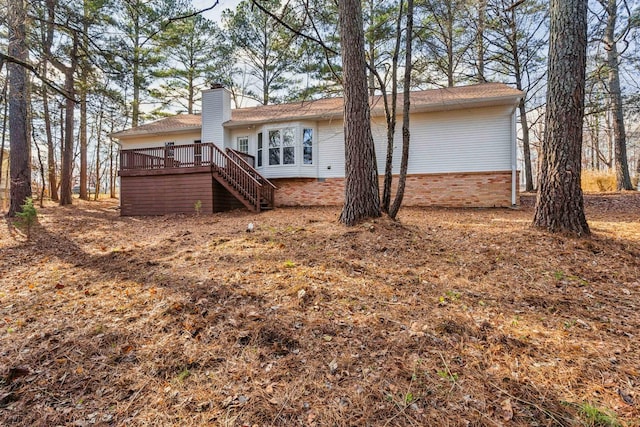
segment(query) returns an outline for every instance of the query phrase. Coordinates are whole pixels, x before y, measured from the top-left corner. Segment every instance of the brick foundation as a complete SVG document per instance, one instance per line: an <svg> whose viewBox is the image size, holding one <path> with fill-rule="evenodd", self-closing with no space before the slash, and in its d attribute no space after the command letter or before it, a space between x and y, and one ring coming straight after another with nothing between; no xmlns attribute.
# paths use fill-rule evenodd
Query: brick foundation
<svg viewBox="0 0 640 427"><path fill-rule="evenodd" d="M511 207L511 171L495 172L454 173L410 175L407 178L403 206L481 207ZM344 198L344 178L328 178L324 180L299 178L275 179L270 180L277 186L276 197L276 206L337 206L342 205ZM394 188L393 197L398 176L394 176ZM383 177L380 177L380 187L382 191ZM515 200L519 203L519 192Z"/></svg>

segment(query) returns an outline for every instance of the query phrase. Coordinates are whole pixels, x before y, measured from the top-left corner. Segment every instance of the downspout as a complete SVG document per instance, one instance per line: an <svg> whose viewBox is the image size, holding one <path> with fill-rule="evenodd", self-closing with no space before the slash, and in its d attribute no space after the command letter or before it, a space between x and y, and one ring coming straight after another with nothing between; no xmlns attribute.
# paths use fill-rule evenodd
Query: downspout
<svg viewBox="0 0 640 427"><path fill-rule="evenodd" d="M512 207L517 206L517 184L518 186L517 177L517 139L516 116L516 107L514 107L511 116L511 136L512 140L511 149L511 171L512 175L511 178L511 201Z"/></svg>

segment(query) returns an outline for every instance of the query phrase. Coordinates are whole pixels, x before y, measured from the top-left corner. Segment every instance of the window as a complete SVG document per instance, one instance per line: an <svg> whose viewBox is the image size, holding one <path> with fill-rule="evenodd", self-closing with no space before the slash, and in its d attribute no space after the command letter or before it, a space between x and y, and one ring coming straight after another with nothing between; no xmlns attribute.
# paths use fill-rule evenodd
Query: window
<svg viewBox="0 0 640 427"><path fill-rule="evenodd" d="M313 164L313 129L308 128L304 128L303 131L302 145L303 149L303 164L308 165Z"/></svg>
<svg viewBox="0 0 640 427"><path fill-rule="evenodd" d="M258 167L262 167L263 163L263 135L261 131L259 134L258 132L257 151L257 165Z"/></svg>
<svg viewBox="0 0 640 427"><path fill-rule="evenodd" d="M269 140L269 146L268 150L269 158L269 165L290 165L295 164L295 128L287 128L270 130L268 134Z"/></svg>
<svg viewBox="0 0 640 427"><path fill-rule="evenodd" d="M202 162L202 149L201 140L195 140L194 143L194 163L196 166L200 166Z"/></svg>
<svg viewBox="0 0 640 427"><path fill-rule="evenodd" d="M249 149L249 140L248 136L237 137L237 150L243 153L248 153Z"/></svg>

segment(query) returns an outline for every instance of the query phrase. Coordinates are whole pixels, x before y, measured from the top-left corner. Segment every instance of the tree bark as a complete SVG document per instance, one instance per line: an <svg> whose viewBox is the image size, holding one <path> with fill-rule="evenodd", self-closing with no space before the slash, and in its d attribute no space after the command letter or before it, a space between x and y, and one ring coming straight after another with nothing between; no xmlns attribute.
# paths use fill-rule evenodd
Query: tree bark
<svg viewBox="0 0 640 427"><path fill-rule="evenodd" d="M27 198L32 196L31 184L30 151L30 141L28 129L28 97L27 72L25 68L15 63L7 63L9 86L9 124L10 146L10 205L8 216L13 217L17 212L21 212ZM9 55L24 62L28 60L28 52L26 42L26 14L24 0L13 0L8 3L8 16L9 38L8 51Z"/></svg>
<svg viewBox="0 0 640 427"><path fill-rule="evenodd" d="M526 113L525 99L523 97L519 103L519 115L522 132L523 153L525 170L525 191L534 191L532 171L529 134L529 126ZM513 59L514 74L516 82L516 88L523 91L522 77L523 71L520 62L520 51L518 43L519 34L516 22L516 7L512 7L509 16L509 25L510 33L509 42Z"/></svg>
<svg viewBox="0 0 640 427"><path fill-rule="evenodd" d="M525 170L525 191L533 191L534 189L531 160L531 155L529 133L529 125L526 114L526 110L524 98L522 98L519 103L519 115L522 133L523 154Z"/></svg>
<svg viewBox="0 0 640 427"><path fill-rule="evenodd" d="M485 72L485 64L484 60L485 52L485 43L484 39L485 27L485 20L487 1L485 0L478 0L477 9L478 7L477 24L476 44L477 56L477 74L476 78L478 83L486 83Z"/></svg>
<svg viewBox="0 0 640 427"><path fill-rule="evenodd" d="M44 113L45 130L47 141L47 172L49 188L49 195L52 201L58 201L57 182L53 135L50 114L48 92L46 85L42 85L43 115ZM46 67L47 61L44 59L43 69L44 67L43 75L46 75Z"/></svg>
<svg viewBox="0 0 640 427"><path fill-rule="evenodd" d="M394 202L389 211L389 216L395 220L403 200L408 168L410 141L410 91L411 83L412 61L413 20L413 15L414 7L413 0L407 0L407 17L405 41L406 41L405 54L405 64L403 88L403 124L402 128L403 144L400 171L398 186L394 200Z"/></svg>
<svg viewBox="0 0 640 427"><path fill-rule="evenodd" d="M350 226L366 218L381 216L378 177L375 150L371 129L370 111L368 96L362 10L360 0L339 0L339 22L342 52L344 95L345 176L345 201L339 221Z"/></svg>
<svg viewBox="0 0 640 427"><path fill-rule="evenodd" d="M57 5L56 0L47 0L46 3L48 15L47 24L47 34L45 46L49 47L45 53L49 62L63 74L65 79L64 88L66 97L65 102L65 118L64 141L62 145L60 183L60 197L59 204L62 206L72 204L72 186L74 119L75 97L76 93L74 76L78 65L78 35L76 31L71 31L72 44L70 48L70 64L68 67L51 53L50 49L54 35L54 31L55 9Z"/></svg>
<svg viewBox="0 0 640 427"><path fill-rule="evenodd" d="M47 141L47 171L50 200L57 202L59 201L58 194L58 186L56 170L56 165L54 149L54 141L52 127L52 121L49 103L48 86L43 84L42 87L42 95L44 122ZM49 34L49 30L48 26L41 25L40 30L42 50L44 53L50 52L53 41ZM48 77L49 62L46 53L42 60L42 74L45 78Z"/></svg>
<svg viewBox="0 0 640 427"><path fill-rule="evenodd" d="M392 57L391 74L391 101L389 102L387 98L386 90L382 81L380 82L382 94L384 98L385 112L387 127L387 147L386 154L385 171L383 183L383 192L381 204L382 211L388 213L391 206L391 190L393 178L393 157L396 122L397 98L398 87L397 80L399 56L402 36L401 28L402 18L404 11L404 0L400 0L398 8L398 12L396 24L396 36L394 49Z"/></svg>
<svg viewBox="0 0 640 427"><path fill-rule="evenodd" d="M80 73L79 91L80 115L79 143L80 147L80 168L79 197L84 200L88 200L89 196L87 190L88 176L87 153L88 149L87 132L87 99L88 77L90 64L87 59L88 45L89 18L87 0L83 0L83 28L82 39L84 54L80 64L81 68Z"/></svg>
<svg viewBox="0 0 640 427"><path fill-rule="evenodd" d="M605 6L607 11L607 22L604 35L605 50L607 51L607 60L609 91L610 103L613 121L614 152L615 160L616 184L618 190L633 190L630 177L627 157L626 136L623 113L622 97L620 85L619 68L619 58L615 36L615 32L617 16L617 0L608 0Z"/></svg>
<svg viewBox="0 0 640 427"><path fill-rule="evenodd" d="M584 110L587 31L587 0L550 0L550 33L547 96L547 107L545 121L545 137L542 142L541 165L541 173L533 222L534 226L545 228L552 232L563 232L583 236L590 233L584 212L583 195L580 184L581 171L582 133Z"/></svg>
<svg viewBox="0 0 640 427"><path fill-rule="evenodd" d="M3 111L2 126L3 132L1 133L0 140L0 188L1 190L3 179L3 171L5 151L6 137L6 132L4 131L7 127L8 111L8 101L7 97L8 89L8 81L6 78L3 85L2 98L4 100ZM0 205L0 209L5 209L5 194L0 195L0 199L2 199L2 204ZM5 181L8 186L8 179ZM4 189L6 191L6 185Z"/></svg>
<svg viewBox="0 0 640 427"><path fill-rule="evenodd" d="M131 9L133 24L133 58L132 69L133 89L132 112L132 127L137 127L139 123L140 95L140 90L142 83L139 68L141 60L140 53L141 48L140 43L140 19L137 6L139 4L134 4Z"/></svg>
<svg viewBox="0 0 640 427"><path fill-rule="evenodd" d="M69 96L66 100L65 111L65 130L61 170L61 176L60 199L59 204L62 206L72 204L72 189L73 149L74 123L74 113L75 103L72 97L75 95L74 82L74 72L71 68L65 69L65 83L64 87ZM75 62L74 58L71 62Z"/></svg>

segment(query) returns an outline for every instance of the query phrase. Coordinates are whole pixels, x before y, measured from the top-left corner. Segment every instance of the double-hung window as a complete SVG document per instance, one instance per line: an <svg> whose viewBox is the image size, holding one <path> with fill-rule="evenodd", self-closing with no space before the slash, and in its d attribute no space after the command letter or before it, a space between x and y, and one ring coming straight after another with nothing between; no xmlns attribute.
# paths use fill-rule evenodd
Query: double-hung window
<svg viewBox="0 0 640 427"><path fill-rule="evenodd" d="M287 127L283 128L269 130L268 135L269 140L268 145L269 165L291 165L295 164L295 128L291 127Z"/></svg>
<svg viewBox="0 0 640 427"><path fill-rule="evenodd" d="M249 151L249 137L247 136L237 137L237 150L243 153L248 153Z"/></svg>

